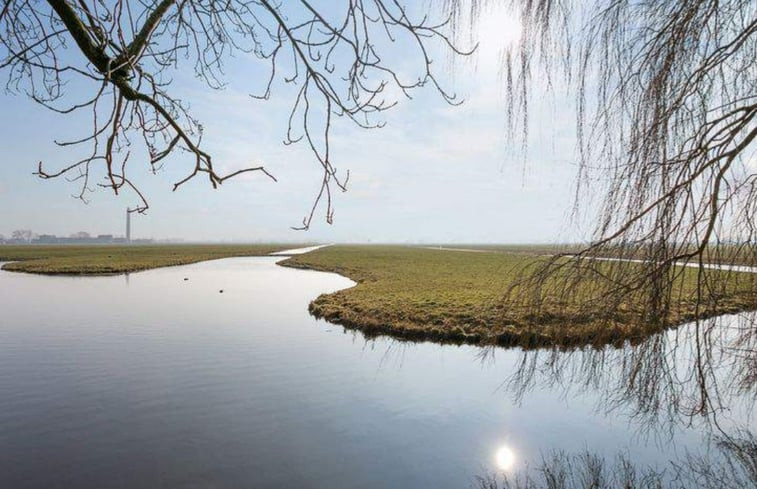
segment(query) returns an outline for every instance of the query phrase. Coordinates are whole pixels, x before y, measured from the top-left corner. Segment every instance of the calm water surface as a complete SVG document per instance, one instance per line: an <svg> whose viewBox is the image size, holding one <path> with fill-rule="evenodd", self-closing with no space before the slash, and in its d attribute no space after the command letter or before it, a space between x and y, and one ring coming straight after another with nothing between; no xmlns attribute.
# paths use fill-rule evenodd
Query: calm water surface
<svg viewBox="0 0 757 489"><path fill-rule="evenodd" d="M581 450L587 448L609 454L626 449L636 462L654 464L701 445L702 435L696 428L676 428L670 443L661 444L640 435L629 419L615 412L608 415L597 409L597 394L590 391L573 396L551 386L536 387L519 403L502 385L521 352L500 349L494 360L481 361L478 348L400 343L387 339L371 340L308 316L307 303L320 294L354 285L339 275L289 269L275 265L278 257L229 259L113 277L50 277L0 272L0 487L5 488L362 488L468 488L477 474L497 469L495 453L504 445L513 451L516 469L551 449Z"/></svg>

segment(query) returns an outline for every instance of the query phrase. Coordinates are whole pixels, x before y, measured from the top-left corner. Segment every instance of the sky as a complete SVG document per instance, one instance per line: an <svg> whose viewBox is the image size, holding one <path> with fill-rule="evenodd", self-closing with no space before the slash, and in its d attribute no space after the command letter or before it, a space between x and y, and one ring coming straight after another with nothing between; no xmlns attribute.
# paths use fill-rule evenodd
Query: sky
<svg viewBox="0 0 757 489"><path fill-rule="evenodd" d="M470 59L446 64L440 77L445 87L465 99L461 106L449 106L431 89L423 89L384 115L385 128L364 130L347 121L337 121L331 138L332 160L341 171L350 171L349 190L336 196L334 222L327 225L322 212L316 214L309 232L292 230L308 212L320 184L321 173L314 157L304 145L283 145L292 98L289 90L278 83L267 102L249 96L260 91L265 79L262 65L241 55L227 64L224 90L210 90L188 76L176 75L175 91L190 102L192 114L204 124L203 145L222 169L228 171L262 163L279 181L274 182L257 173L249 173L214 190L200 178L173 192L171 185L191 168L191 160L173 157L158 175L150 175L144 154L134 148L129 170L151 203L147 215L132 218L132 237L194 241L280 241L437 243L525 243L574 241L585 238L588 230L571 218L576 179L574 117L569 98L557 91L534 96L527 155L506 138L504 85L500 73L501 46L516 39L519 26L510 13L501 10L484 17L478 31L479 49ZM94 234L124 234L124 209L135 203L134 197L100 190L90 195L87 205L71 196L79 191L77 184L64 179L42 180L32 174L41 160L51 169L70 163L71 154L55 145L54 141L81 136L90 122L85 116L60 116L33 103L23 94L0 93L0 146L4 149L0 166L0 233L8 236L16 229L32 229L35 233L65 236L81 230ZM65 88L73 95L85 93L86 87L73 83Z"/></svg>

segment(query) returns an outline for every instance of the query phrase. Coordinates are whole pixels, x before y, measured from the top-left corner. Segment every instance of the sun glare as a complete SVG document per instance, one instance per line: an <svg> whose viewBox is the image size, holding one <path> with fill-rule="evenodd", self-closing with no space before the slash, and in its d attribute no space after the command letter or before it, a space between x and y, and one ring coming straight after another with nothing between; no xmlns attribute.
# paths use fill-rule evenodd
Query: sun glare
<svg viewBox="0 0 757 489"><path fill-rule="evenodd" d="M513 467L515 463L515 454L511 448L507 446L501 446L497 451L495 457L495 461L497 466L500 470L507 471Z"/></svg>
<svg viewBox="0 0 757 489"><path fill-rule="evenodd" d="M498 51L504 48L511 46L519 41L522 31L522 26L517 14L504 7L492 7L478 19L478 39L481 50L494 50Z"/></svg>

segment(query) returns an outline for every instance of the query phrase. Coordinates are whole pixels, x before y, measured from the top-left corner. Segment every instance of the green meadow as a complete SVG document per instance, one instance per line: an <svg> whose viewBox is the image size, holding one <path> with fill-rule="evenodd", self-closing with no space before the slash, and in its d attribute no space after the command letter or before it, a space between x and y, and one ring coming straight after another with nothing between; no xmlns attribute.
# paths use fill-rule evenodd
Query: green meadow
<svg viewBox="0 0 757 489"><path fill-rule="evenodd" d="M188 244L184 245L81 245L38 246L34 245L10 246L0 246L0 261L9 261L3 266L4 270L43 274L112 274L136 272L161 267L183 265L204 261L232 257L259 256L296 247L295 245L262 244L242 245L204 245Z"/></svg>
<svg viewBox="0 0 757 489"><path fill-rule="evenodd" d="M395 246L331 246L306 254L292 257L283 262L284 266L335 272L348 277L358 283L355 287L319 297L310 304L310 312L317 316L371 334L386 334L408 339L480 344L518 345L527 347L618 343L627 340L641 340L660 328L639 322L635 311L641 310L640 304L624 304L624 314L611 320L599 320L569 304L548 298L539 317L534 317L527 308L505 301L505 297L525 267L545 258L540 255L543 249L530 250L526 246L512 253L500 249L478 252ZM713 310L706 311L707 316L757 308L754 284L755 274L740 273L728 276L739 278L728 282L728 290ZM675 307L668 324L681 323L692 317L696 306L696 269L686 269L676 288Z"/></svg>
<svg viewBox="0 0 757 489"><path fill-rule="evenodd" d="M546 259L545 255L566 249L546 246L489 246L470 251L424 247L363 245L345 246L337 245L290 257L279 263L283 266L340 273L358 283L355 287L318 297L310 305L311 314L370 335L385 334L404 339L477 344L517 345L527 347L619 343L626 340L640 341L661 328L639 321L640 304L624 304L618 317L600 319L556 297L548 297L538 315L516 302L505 300L525 268ZM47 246L0 246L0 261L5 261L4 270L43 274L77 274L86 275L126 273L230 257L261 256L291 248L296 245L257 244L251 245ZM755 274L730 274L722 300L704 314L709 316L757 308ZM696 288L696 269L686 269L675 289L674 307L667 325L682 323L691 318L697 305Z"/></svg>

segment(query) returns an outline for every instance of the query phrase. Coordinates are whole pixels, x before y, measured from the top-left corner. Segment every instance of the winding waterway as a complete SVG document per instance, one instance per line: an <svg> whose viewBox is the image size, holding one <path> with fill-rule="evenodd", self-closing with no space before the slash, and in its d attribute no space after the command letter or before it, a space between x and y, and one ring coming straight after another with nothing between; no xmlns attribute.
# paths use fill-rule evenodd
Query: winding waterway
<svg viewBox="0 0 757 489"><path fill-rule="evenodd" d="M56 277L0 272L0 487L15 488L328 488L468 488L476 475L497 470L517 470L552 449L591 450L608 454L626 450L636 463L658 465L687 451L701 451L705 430L698 424L673 426L665 436L645 436L623 406L608 412L601 407L603 394L595 388L567 389L552 382L537 382L518 400L504 382L523 358L521 350L499 350L488 355L478 347L401 343L385 338L369 340L358 334L310 317L307 303L320 294L352 286L352 281L334 274L290 269L275 265L280 257L227 259L112 277ZM740 423L750 423L748 414L730 413Z"/></svg>

